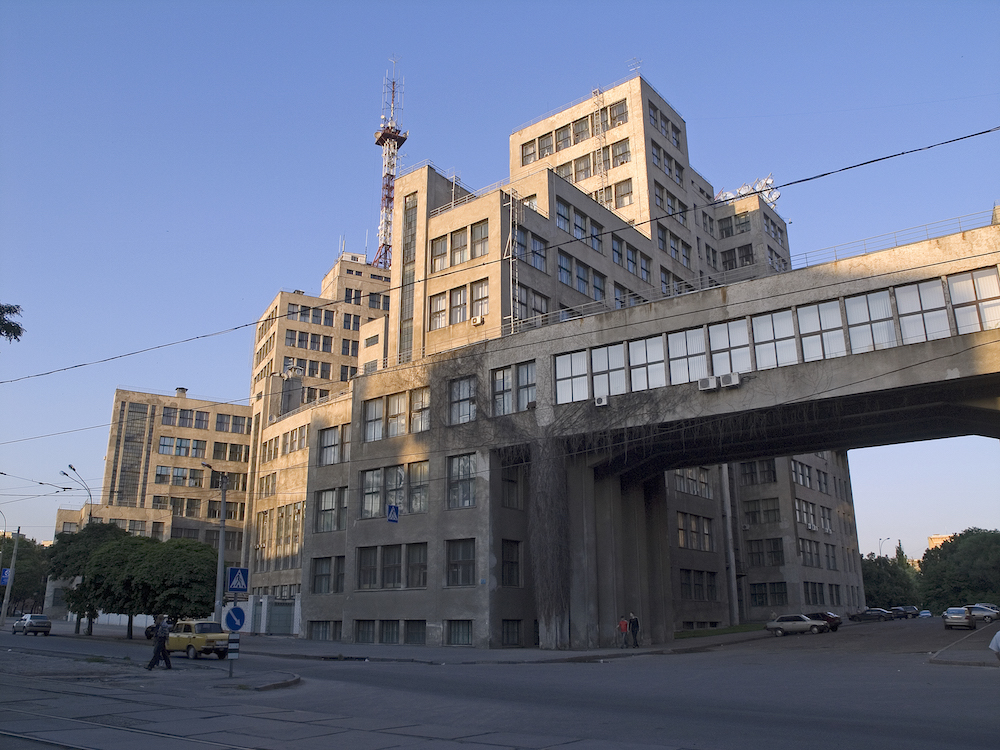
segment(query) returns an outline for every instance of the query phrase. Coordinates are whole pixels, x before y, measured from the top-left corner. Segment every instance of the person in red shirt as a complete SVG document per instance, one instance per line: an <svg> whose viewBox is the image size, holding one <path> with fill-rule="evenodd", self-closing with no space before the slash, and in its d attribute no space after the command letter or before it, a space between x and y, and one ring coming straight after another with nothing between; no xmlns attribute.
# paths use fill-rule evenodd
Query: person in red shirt
<svg viewBox="0 0 1000 750"><path fill-rule="evenodd" d="M620 636L620 648L627 648L627 638L629 627L628 621L623 614L620 618L618 625L618 629Z"/></svg>

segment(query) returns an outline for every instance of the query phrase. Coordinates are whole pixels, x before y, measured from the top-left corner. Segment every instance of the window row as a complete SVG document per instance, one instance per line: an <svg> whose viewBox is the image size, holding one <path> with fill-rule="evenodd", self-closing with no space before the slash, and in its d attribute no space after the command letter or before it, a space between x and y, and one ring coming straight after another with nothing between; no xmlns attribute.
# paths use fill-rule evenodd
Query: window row
<svg viewBox="0 0 1000 750"><path fill-rule="evenodd" d="M654 204L668 215L673 217L679 224L687 226L687 218L688 206L679 200L658 183L654 182Z"/></svg>
<svg viewBox="0 0 1000 750"><path fill-rule="evenodd" d="M650 154L652 164L663 171L666 176L671 179L679 185L683 186L684 168L680 162L674 160L656 141L651 141Z"/></svg>
<svg viewBox="0 0 1000 750"><path fill-rule="evenodd" d="M747 564L751 567L778 566L785 564L784 558L783 539L779 537L765 539L747 540L746 544L747 558Z"/></svg>
<svg viewBox="0 0 1000 750"><path fill-rule="evenodd" d="M674 489L680 492L709 499L713 499L713 491L708 469L699 467L674 470Z"/></svg>
<svg viewBox="0 0 1000 750"><path fill-rule="evenodd" d="M788 604L787 584L784 582L773 582L769 583L758 583L749 585L750 593L750 607L764 607L769 606L773 607L784 606Z"/></svg>
<svg viewBox="0 0 1000 750"><path fill-rule="evenodd" d="M748 526L771 523L780 523L781 519L779 500L778 498L760 498L762 499L743 500L744 523Z"/></svg>
<svg viewBox="0 0 1000 750"><path fill-rule="evenodd" d="M346 425L336 426L319 430L319 452L317 464L321 467L350 461L351 425Z"/></svg>
<svg viewBox="0 0 1000 750"><path fill-rule="evenodd" d="M285 356L283 360L283 372L287 372L293 367L298 367L302 375L327 380L331 379L331 363ZM353 341L353 347L351 340L345 339L343 341L345 351L341 352L345 355L357 357L357 341ZM320 394L321 397L329 394L328 390ZM353 355L349 353L353 351Z"/></svg>
<svg viewBox="0 0 1000 750"><path fill-rule="evenodd" d="M287 329L285 332L285 346L292 348L299 348L332 353L333 337L325 335Z"/></svg>
<svg viewBox="0 0 1000 750"><path fill-rule="evenodd" d="M158 510L165 510L169 508L172 517L181 517L198 518L202 517L202 506L205 505L207 512L204 517L210 519L219 519L221 514L221 500L204 502L200 499L159 496L154 496L152 508ZM243 521L245 516L245 503L239 502L231 502L227 500L226 507L226 520L234 520Z"/></svg>
<svg viewBox="0 0 1000 750"><path fill-rule="evenodd" d="M690 244L671 232L661 225L657 223L656 227L658 248L662 251L669 254L671 258L678 261L686 267L691 268L691 248Z"/></svg>
<svg viewBox="0 0 1000 750"><path fill-rule="evenodd" d="M592 134L597 135L628 122L628 108L625 99L606 107L602 107L597 113L590 114L526 142L521 144L521 165L525 166L590 138Z"/></svg>
<svg viewBox="0 0 1000 750"><path fill-rule="evenodd" d="M257 512L255 520L255 545L252 551L252 564L255 572L261 572L296 569L302 568L302 543L305 503L299 501L263 511Z"/></svg>
<svg viewBox="0 0 1000 750"><path fill-rule="evenodd" d="M362 406L364 429L364 442L374 442L385 438L427 431L430 426L430 387L426 386L406 392L377 397L363 402Z"/></svg>
<svg viewBox="0 0 1000 750"><path fill-rule="evenodd" d="M555 169L556 174L572 183L576 183L631 161L629 141L627 138L593 152L584 154L567 162L558 164Z"/></svg>
<svg viewBox="0 0 1000 750"><path fill-rule="evenodd" d="M400 620L382 619L354 619L353 639L354 643L367 643L421 645L426 645L427 620L403 619L401 628ZM441 626L445 645L460 646L472 646L473 620L444 620ZM344 636L342 619L330 621L309 621L307 625L307 637L312 640L331 641L342 641ZM502 624L502 646L523 646L521 631L522 620L511 620L503 619Z"/></svg>
<svg viewBox="0 0 1000 750"><path fill-rule="evenodd" d="M585 295L597 301L603 301L606 297L606 289L607 281L605 276L563 251L558 252L558 277L560 282L575 289ZM644 269L648 273L649 259L642 255L645 264Z"/></svg>
<svg viewBox="0 0 1000 750"><path fill-rule="evenodd" d="M489 229L488 220L483 220L466 227L453 231L448 234L432 239L430 245L430 272L442 271L449 267L456 266L473 259L485 256L489 253Z"/></svg>
<svg viewBox="0 0 1000 750"><path fill-rule="evenodd" d="M424 461L409 463L362 471L360 476L361 490L360 518L378 518L388 516L389 507L395 507L398 513L425 513L428 509L429 461Z"/></svg>
<svg viewBox="0 0 1000 750"><path fill-rule="evenodd" d="M751 221L749 212L743 212L731 217L726 217L718 219L719 237L725 239L751 230Z"/></svg>
<svg viewBox="0 0 1000 750"><path fill-rule="evenodd" d="M461 324L472 317L474 324L489 313L489 279L484 279L429 297L429 330L439 330L451 325Z"/></svg>
<svg viewBox="0 0 1000 750"><path fill-rule="evenodd" d="M163 407L161 418L161 424L165 426L176 426L186 428L202 429L207 430L209 426L209 412L189 409L180 409L176 407Z"/></svg>
<svg viewBox="0 0 1000 750"><path fill-rule="evenodd" d="M376 292L368 292L368 307L376 310L380 309L389 310L389 295ZM344 293L344 302L349 304L362 305L363 290L359 289L345 288Z"/></svg>
<svg viewBox="0 0 1000 750"><path fill-rule="evenodd" d="M500 416L533 408L536 400L535 361L531 361L493 370L491 374L493 415Z"/></svg>
<svg viewBox="0 0 1000 750"><path fill-rule="evenodd" d="M773 483L777 481L775 460L772 458L754 461L744 462L740 462L740 486L747 486L761 484Z"/></svg>
<svg viewBox="0 0 1000 750"><path fill-rule="evenodd" d="M267 463L279 457L308 447L308 425L303 425L263 442L261 448L261 463Z"/></svg>
<svg viewBox="0 0 1000 750"><path fill-rule="evenodd" d="M669 139L670 143L677 149L681 149L681 131L679 127L670 121L665 112L661 111L650 100L648 103L648 109L650 125L658 129L664 137Z"/></svg>
<svg viewBox="0 0 1000 750"><path fill-rule="evenodd" d="M166 436L161 436L159 440L158 453L162 455L173 455L185 457L205 457L207 445L207 441L182 438L174 438Z"/></svg>
<svg viewBox="0 0 1000 750"><path fill-rule="evenodd" d="M713 522L711 518L686 513L677 512L678 547L710 552L714 551Z"/></svg>
<svg viewBox="0 0 1000 750"><path fill-rule="evenodd" d="M680 568L679 572L680 586L680 598L684 600L707 601L718 601L717 572L695 570Z"/></svg>
<svg viewBox="0 0 1000 750"><path fill-rule="evenodd" d="M334 311L320 307L313 307L289 303L287 306L286 318L290 320L304 322L331 327L335 325L335 315Z"/></svg>

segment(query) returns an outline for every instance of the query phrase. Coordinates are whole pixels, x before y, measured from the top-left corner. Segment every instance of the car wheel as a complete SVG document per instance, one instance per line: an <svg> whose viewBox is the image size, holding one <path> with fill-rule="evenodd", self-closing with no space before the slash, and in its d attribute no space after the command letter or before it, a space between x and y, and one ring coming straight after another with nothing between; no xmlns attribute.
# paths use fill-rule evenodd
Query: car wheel
<svg viewBox="0 0 1000 750"><path fill-rule="evenodd" d="M829 627L831 632L836 632L839 626L837 625L833 625Z"/></svg>
<svg viewBox="0 0 1000 750"><path fill-rule="evenodd" d="M994 619L990 616L985 616L982 621L986 624L991 624L993 620Z"/></svg>
<svg viewBox="0 0 1000 750"><path fill-rule="evenodd" d="M951 629L951 626L945 622L944 627L947 630Z"/></svg>
<svg viewBox="0 0 1000 750"><path fill-rule="evenodd" d="M198 658L199 654L193 645L189 645L186 650L187 657L193 660Z"/></svg>
<svg viewBox="0 0 1000 750"><path fill-rule="evenodd" d="M216 656L219 660L223 660L227 658L227 652L217 652Z"/></svg>
<svg viewBox="0 0 1000 750"><path fill-rule="evenodd" d="M887 619L883 616L879 616L878 621L883 622Z"/></svg>
<svg viewBox="0 0 1000 750"><path fill-rule="evenodd" d="M819 634L820 630L819 626L814 625L810 627L810 632L814 634Z"/></svg>
<svg viewBox="0 0 1000 750"><path fill-rule="evenodd" d="M780 628L776 628L773 632L776 637L784 636L785 632L784 630Z"/></svg>
<svg viewBox="0 0 1000 750"><path fill-rule="evenodd" d="M50 633L51 632L47 631L42 634L46 636L46 637L50 635Z"/></svg>

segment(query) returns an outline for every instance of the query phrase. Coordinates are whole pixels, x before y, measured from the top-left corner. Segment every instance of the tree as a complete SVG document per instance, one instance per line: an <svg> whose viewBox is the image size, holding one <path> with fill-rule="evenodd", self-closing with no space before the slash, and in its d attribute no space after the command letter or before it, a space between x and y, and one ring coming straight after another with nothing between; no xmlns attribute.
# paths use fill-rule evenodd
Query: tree
<svg viewBox="0 0 1000 750"><path fill-rule="evenodd" d="M80 618L86 616L88 620L88 636L93 633L93 621L96 617L99 609L94 589L87 575L87 567L92 557L104 544L129 536L126 531L113 524L89 523L77 532L62 532L57 534L55 542L51 548L49 574L57 579L78 579L74 587L66 591L65 598L69 610L77 615L76 632L80 630Z"/></svg>
<svg viewBox="0 0 1000 750"><path fill-rule="evenodd" d="M895 558L877 556L870 552L861 562L862 575L864 584L866 601L870 607L881 607L885 608L913 602L918 600L917 588L913 578L907 571L909 564L899 565Z"/></svg>
<svg viewBox="0 0 1000 750"><path fill-rule="evenodd" d="M948 607L972 603L979 601L994 602L1000 599L1000 531L969 528L947 541L939 547L927 550L921 562L921 585L925 605L935 610L942 610Z"/></svg>
<svg viewBox="0 0 1000 750"><path fill-rule="evenodd" d="M21 307L17 305L6 304L0 303L0 337L6 338L10 343L20 339L24 332L24 327L10 318L21 315Z"/></svg>
<svg viewBox="0 0 1000 750"><path fill-rule="evenodd" d="M148 590L149 614L166 614L175 619L207 616L214 608L218 552L211 546L194 540L176 539L151 546L136 574L139 584Z"/></svg>
<svg viewBox="0 0 1000 750"><path fill-rule="evenodd" d="M90 583L91 591L97 608L102 611L128 615L126 638L131 639L133 635L133 619L136 614L153 613L154 609L150 595L151 591L141 580L137 574L154 545L161 544L156 540L147 537L127 536L106 543L96 550L87 564L85 577Z"/></svg>
<svg viewBox="0 0 1000 750"><path fill-rule="evenodd" d="M13 586L9 600L9 604L12 609L27 612L41 611L45 595L46 572L48 563L47 549L22 535L18 542L16 566ZM13 536L0 540L0 558L4 567L10 568L14 545ZM0 601L4 595L4 587L0 587Z"/></svg>

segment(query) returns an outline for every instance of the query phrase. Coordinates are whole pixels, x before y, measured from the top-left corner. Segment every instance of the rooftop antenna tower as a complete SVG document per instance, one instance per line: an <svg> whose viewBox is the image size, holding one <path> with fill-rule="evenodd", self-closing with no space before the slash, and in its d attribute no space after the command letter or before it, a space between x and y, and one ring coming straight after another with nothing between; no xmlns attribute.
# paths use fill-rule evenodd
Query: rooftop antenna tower
<svg viewBox="0 0 1000 750"><path fill-rule="evenodd" d="M380 129L375 133L375 144L382 147L383 157L383 169L380 220L378 234L379 245L372 265L383 268L391 268L392 229L392 218L394 202L394 182L396 177L398 150L407 138L409 132L402 132L398 125L398 118L402 110L403 96L403 79L396 76L396 64L397 60L394 56L391 60L393 66L391 79L387 70L383 86L383 99Z"/></svg>

